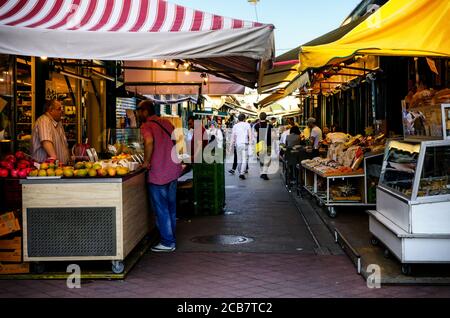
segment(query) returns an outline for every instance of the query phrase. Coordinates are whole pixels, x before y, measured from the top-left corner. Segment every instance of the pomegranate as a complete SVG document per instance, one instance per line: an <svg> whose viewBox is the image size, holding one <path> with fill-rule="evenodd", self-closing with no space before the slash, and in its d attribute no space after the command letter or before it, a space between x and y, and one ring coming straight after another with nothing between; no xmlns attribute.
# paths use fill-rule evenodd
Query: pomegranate
<svg viewBox="0 0 450 318"><path fill-rule="evenodd" d="M0 166L3 168L10 170L14 169L14 162L4 160L0 162Z"/></svg>
<svg viewBox="0 0 450 318"><path fill-rule="evenodd" d="M18 175L19 169L11 169L10 172L12 178L18 178Z"/></svg>
<svg viewBox="0 0 450 318"><path fill-rule="evenodd" d="M26 157L25 153L21 151L17 151L15 154L15 158L19 160L21 159L25 159Z"/></svg>
<svg viewBox="0 0 450 318"><path fill-rule="evenodd" d="M17 174L19 178L26 178L28 174L27 169L29 168L24 168L26 169L20 169Z"/></svg>
<svg viewBox="0 0 450 318"><path fill-rule="evenodd" d="M0 168L0 178L4 178L8 177L9 173L9 170L4 168Z"/></svg>
<svg viewBox="0 0 450 318"><path fill-rule="evenodd" d="M27 168L31 165L30 164L27 160L22 160L24 159L20 160L17 164L17 168L22 169Z"/></svg>
<svg viewBox="0 0 450 318"><path fill-rule="evenodd" d="M16 162L16 159L14 155L11 154L7 155L4 159L4 161L8 161L14 163Z"/></svg>

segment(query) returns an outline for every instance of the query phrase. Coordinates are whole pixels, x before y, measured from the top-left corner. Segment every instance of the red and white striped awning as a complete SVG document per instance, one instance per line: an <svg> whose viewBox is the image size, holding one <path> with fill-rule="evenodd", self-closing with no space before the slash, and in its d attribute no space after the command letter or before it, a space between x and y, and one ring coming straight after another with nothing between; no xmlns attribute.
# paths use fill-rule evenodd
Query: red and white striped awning
<svg viewBox="0 0 450 318"><path fill-rule="evenodd" d="M119 60L177 59L201 59L221 58L221 66L224 58L233 58L231 62L236 63L236 58L244 58L244 64L250 67L250 61L258 61L272 59L274 50L273 25L251 22L224 17L188 8L162 0L0 0L0 53L21 55L84 59Z"/></svg>
<svg viewBox="0 0 450 318"><path fill-rule="evenodd" d="M36 29L81 31L116 32L181 32L239 29L257 27L263 24L224 17L188 8L165 1L151 0L58 0L54 1L48 0L0 0L0 17L1 25L15 27L22 27Z"/></svg>

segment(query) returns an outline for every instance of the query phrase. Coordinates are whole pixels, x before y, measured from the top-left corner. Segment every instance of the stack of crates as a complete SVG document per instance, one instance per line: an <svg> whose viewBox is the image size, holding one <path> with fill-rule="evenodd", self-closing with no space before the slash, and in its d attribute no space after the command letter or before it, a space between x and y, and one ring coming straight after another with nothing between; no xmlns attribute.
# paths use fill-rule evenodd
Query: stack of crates
<svg viewBox="0 0 450 318"><path fill-rule="evenodd" d="M193 164L194 210L195 215L217 215L222 213L225 205L225 182L224 163L214 163L210 164L204 163Z"/></svg>

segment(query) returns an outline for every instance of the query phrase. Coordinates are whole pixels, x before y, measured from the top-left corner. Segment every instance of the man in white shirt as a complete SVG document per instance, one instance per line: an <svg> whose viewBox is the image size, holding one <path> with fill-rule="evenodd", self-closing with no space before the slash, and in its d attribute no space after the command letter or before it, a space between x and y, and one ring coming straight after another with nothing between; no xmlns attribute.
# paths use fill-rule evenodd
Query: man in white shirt
<svg viewBox="0 0 450 318"><path fill-rule="evenodd" d="M312 147L313 149L313 154L315 157L319 156L319 144L321 140L322 142L322 132L320 128L316 125L316 119L311 117L306 121L310 130L310 135L309 139Z"/></svg>
<svg viewBox="0 0 450 318"><path fill-rule="evenodd" d="M286 139L287 137L290 133L290 129L291 127L287 125L281 128L283 128L282 134L281 132L280 143L282 145L286 145Z"/></svg>
<svg viewBox="0 0 450 318"><path fill-rule="evenodd" d="M246 123L244 114L240 114L238 117L239 122L233 126L232 131L232 146L236 147L237 156L237 160L238 164L237 169L239 172L239 178L245 180L245 170L247 165L248 159L248 149L251 142L251 128L250 124Z"/></svg>

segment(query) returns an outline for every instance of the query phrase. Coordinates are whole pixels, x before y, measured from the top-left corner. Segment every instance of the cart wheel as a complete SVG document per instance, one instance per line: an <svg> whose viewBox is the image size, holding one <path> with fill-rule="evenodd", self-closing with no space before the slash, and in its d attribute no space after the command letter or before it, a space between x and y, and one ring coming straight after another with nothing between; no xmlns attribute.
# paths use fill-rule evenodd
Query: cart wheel
<svg viewBox="0 0 450 318"><path fill-rule="evenodd" d="M378 239L374 236L373 235L370 241L371 244L375 246L377 246L379 243Z"/></svg>
<svg viewBox="0 0 450 318"><path fill-rule="evenodd" d="M335 218L337 216L337 212L335 208L336 207L328 207L329 216L332 218Z"/></svg>
<svg viewBox="0 0 450 318"><path fill-rule="evenodd" d="M384 256L386 259L390 258L390 254L391 254L389 250L387 249L385 249L384 252Z"/></svg>
<svg viewBox="0 0 450 318"><path fill-rule="evenodd" d="M411 275L412 271L412 266L409 264L402 264L401 269L402 274L407 275L407 276Z"/></svg>
<svg viewBox="0 0 450 318"><path fill-rule="evenodd" d="M43 274L45 271L45 265L44 263L36 262L34 264L33 262L33 267L32 271L37 274Z"/></svg>
<svg viewBox="0 0 450 318"><path fill-rule="evenodd" d="M118 274L119 274L123 273L124 269L124 265L123 261L112 261L112 269L113 273Z"/></svg>

